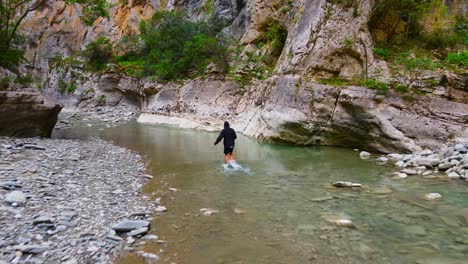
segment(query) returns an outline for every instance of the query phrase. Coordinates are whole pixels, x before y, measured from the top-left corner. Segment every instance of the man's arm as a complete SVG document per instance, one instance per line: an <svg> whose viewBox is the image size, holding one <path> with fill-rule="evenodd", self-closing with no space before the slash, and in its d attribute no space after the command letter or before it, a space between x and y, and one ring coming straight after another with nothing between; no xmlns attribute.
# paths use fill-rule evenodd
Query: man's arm
<svg viewBox="0 0 468 264"><path fill-rule="evenodd" d="M214 145L217 145L224 137L224 128L220 133L216 141L215 141Z"/></svg>
<svg viewBox="0 0 468 264"><path fill-rule="evenodd" d="M233 129L234 135L234 139L237 139L237 136L235 131Z"/></svg>

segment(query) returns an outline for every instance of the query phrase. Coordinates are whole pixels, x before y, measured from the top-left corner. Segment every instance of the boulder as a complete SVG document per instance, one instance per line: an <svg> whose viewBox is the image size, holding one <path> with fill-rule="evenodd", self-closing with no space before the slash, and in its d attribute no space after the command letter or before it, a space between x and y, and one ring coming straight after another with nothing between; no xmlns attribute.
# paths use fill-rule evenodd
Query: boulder
<svg viewBox="0 0 468 264"><path fill-rule="evenodd" d="M61 105L45 103L41 94L35 89L29 89L26 88L14 90L0 91L0 136L29 137L50 137L53 129L57 121L58 115L62 108Z"/></svg>
<svg viewBox="0 0 468 264"><path fill-rule="evenodd" d="M332 186L337 187L362 187L362 185L357 183L347 182L341 181L337 181L339 182L334 182L332 185Z"/></svg>

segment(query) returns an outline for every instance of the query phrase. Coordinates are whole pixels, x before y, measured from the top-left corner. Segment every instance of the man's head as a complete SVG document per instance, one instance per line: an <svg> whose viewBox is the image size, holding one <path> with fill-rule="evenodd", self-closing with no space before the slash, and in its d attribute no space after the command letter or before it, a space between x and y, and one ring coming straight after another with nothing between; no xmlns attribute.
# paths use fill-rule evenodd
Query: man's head
<svg viewBox="0 0 468 264"><path fill-rule="evenodd" d="M228 121L225 121L224 124L224 128L229 128L230 126Z"/></svg>

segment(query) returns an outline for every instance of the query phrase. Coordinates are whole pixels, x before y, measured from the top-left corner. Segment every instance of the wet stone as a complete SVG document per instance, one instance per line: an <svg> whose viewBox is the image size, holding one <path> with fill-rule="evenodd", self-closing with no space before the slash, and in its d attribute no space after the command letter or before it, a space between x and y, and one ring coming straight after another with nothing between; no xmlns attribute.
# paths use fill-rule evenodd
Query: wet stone
<svg viewBox="0 0 468 264"><path fill-rule="evenodd" d="M137 220L139 221L124 221L117 224L112 227L112 229L118 232L127 232L145 227L148 227L150 223L147 221Z"/></svg>

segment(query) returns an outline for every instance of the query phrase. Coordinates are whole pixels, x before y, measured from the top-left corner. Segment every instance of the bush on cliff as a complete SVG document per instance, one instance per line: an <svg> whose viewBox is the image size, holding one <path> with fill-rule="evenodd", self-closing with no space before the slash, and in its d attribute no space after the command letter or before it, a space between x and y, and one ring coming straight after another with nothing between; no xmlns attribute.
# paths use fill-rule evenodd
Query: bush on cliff
<svg viewBox="0 0 468 264"><path fill-rule="evenodd" d="M226 64L226 49L217 38L216 35L221 28L215 19L205 20L194 22L190 20L186 13L179 11L162 11L155 13L150 20L142 22L140 26L141 38L144 44L141 55L145 60L144 75L153 75L162 80L171 80L194 76L203 72L210 63L216 63L224 69Z"/></svg>
<svg viewBox="0 0 468 264"><path fill-rule="evenodd" d="M85 47L85 50L83 51L83 55L86 59L88 63L87 67L93 71L100 71L106 69L107 65L113 57L113 48L108 38L100 37L97 40L89 42Z"/></svg>

